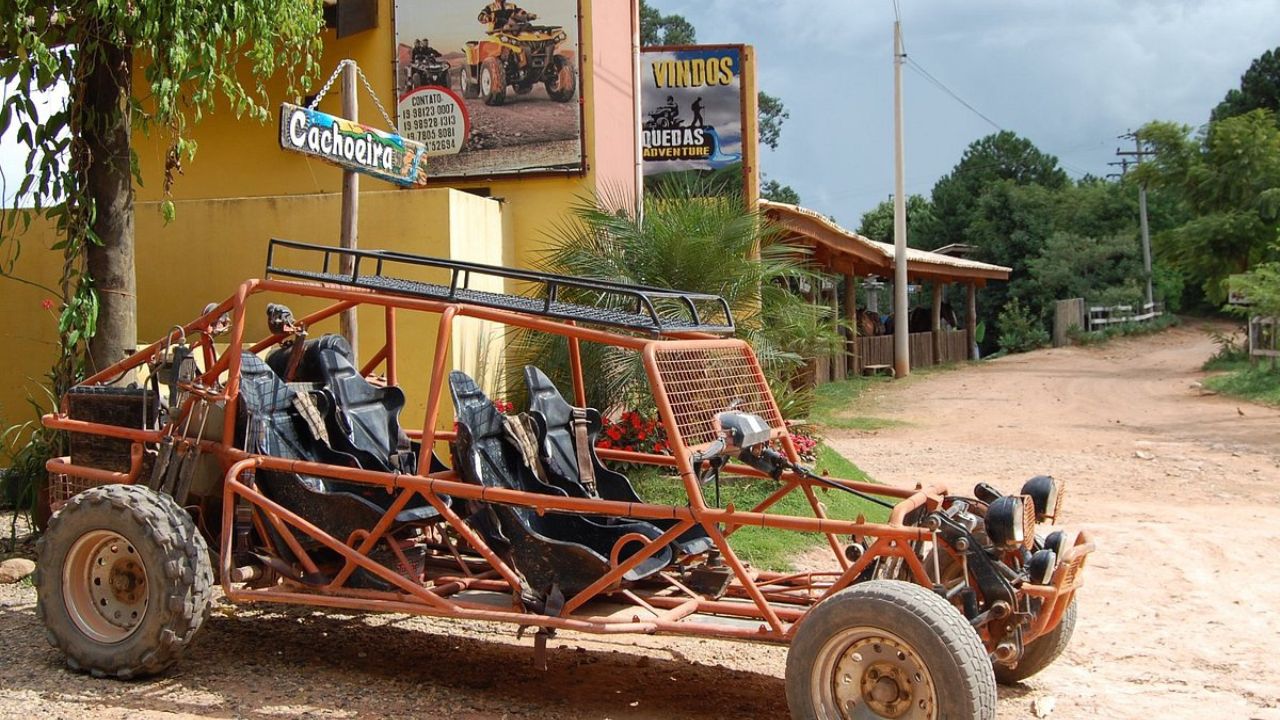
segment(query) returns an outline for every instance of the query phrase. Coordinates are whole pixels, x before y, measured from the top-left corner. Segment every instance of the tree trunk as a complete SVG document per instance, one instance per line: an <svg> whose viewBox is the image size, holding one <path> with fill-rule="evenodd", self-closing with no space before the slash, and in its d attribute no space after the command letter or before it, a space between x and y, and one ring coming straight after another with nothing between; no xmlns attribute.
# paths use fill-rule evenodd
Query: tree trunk
<svg viewBox="0 0 1280 720"><path fill-rule="evenodd" d="M86 265L99 299L96 333L89 344L89 370L93 373L109 366L136 350L137 324L134 231L134 197L130 167L131 126L128 103L131 86L131 49L100 40L85 82L81 128L89 155L86 177L87 189L96 209L92 227L99 243L86 243Z"/></svg>

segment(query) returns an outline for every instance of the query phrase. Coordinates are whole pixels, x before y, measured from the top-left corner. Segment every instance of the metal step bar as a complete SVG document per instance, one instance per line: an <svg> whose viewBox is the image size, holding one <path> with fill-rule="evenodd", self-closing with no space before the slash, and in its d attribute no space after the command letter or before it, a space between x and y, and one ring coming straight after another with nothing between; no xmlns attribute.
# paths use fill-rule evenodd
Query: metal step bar
<svg viewBox="0 0 1280 720"><path fill-rule="evenodd" d="M721 296L622 283L606 280L574 277L384 250L357 250L272 238L267 249L266 276L345 285L398 295L481 306L594 325L602 325L657 335L696 332L731 336L736 328L729 305ZM475 277L499 278L528 284L529 295L519 295L470 288ZM448 285L396 276L397 267L435 268L449 272ZM339 269L343 257L351 257L352 272L346 273Z"/></svg>

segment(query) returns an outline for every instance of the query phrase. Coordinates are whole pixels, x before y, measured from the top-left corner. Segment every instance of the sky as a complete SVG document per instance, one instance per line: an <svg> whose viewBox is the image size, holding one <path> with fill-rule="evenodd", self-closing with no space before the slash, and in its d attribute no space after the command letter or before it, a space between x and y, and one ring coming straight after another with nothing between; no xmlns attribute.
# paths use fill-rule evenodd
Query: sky
<svg viewBox="0 0 1280 720"><path fill-rule="evenodd" d="M915 68L915 63L999 127L1022 134L1059 159L1070 176L1110 173L1119 135L1155 118L1199 126L1257 55L1280 44L1280 13L1274 0L899 0L908 64L904 69L907 192L927 195L938 177L952 169L969 143L997 129L934 85ZM760 88L783 99L789 112L778 151L762 150L763 173L795 188L805 204L855 228L862 213L890 196L893 187L892 0L650 0L661 12L682 14L696 26L700 43L743 42L756 46ZM0 164L8 180L7 197L23 174L11 146L0 153ZM537 0L525 3L536 12Z"/></svg>
<svg viewBox="0 0 1280 720"><path fill-rule="evenodd" d="M1214 2L1135 0L899 0L907 58L1000 127L1028 137L1042 150L1056 155L1070 176L1111 173L1120 134L1157 118L1199 126L1257 56L1280 44L1280 8L1275 0L1221 0ZM893 184L892 0L647 0L665 14L683 14L697 29L699 43L747 42L756 48L759 88L782 99L790 113L777 151L762 148L761 167L766 176L796 188L804 204L856 229L862 213L891 196ZM908 63L903 69L907 193L928 195L935 181L954 166L969 143L998 129L944 92Z"/></svg>

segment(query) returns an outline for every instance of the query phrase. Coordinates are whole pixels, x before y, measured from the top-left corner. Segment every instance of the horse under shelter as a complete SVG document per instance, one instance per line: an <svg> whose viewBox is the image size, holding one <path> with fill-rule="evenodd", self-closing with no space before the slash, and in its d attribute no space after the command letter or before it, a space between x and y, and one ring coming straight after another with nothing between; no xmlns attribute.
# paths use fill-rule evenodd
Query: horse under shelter
<svg viewBox="0 0 1280 720"><path fill-rule="evenodd" d="M838 283L823 284L805 293L814 302L826 305L841 315L846 339L844 351L818 360L814 378L818 384L885 368L891 370L894 364L893 334L867 318L866 309L856 307L859 278L893 278L896 251L893 244L876 241L844 228L818 212L790 204L761 200L759 207L782 231L783 243L808 249L811 261L826 274L844 278L843 299L839 294ZM932 286L931 305L926 316L917 307L909 336L909 367L923 367L971 359L976 342L977 309L976 304L977 289L991 280L1009 280L1010 268L939 253L907 248L907 271L909 283ZM965 286L965 313L944 322L945 293L948 285Z"/></svg>

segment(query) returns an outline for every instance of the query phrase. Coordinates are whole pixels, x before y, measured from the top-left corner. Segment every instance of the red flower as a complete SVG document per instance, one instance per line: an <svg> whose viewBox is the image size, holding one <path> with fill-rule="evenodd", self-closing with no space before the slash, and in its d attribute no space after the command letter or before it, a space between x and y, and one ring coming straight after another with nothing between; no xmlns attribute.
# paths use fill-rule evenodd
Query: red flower
<svg viewBox="0 0 1280 720"><path fill-rule="evenodd" d="M53 310L55 306L55 301L49 298L46 298L41 301L41 306L44 310L49 311Z"/></svg>

